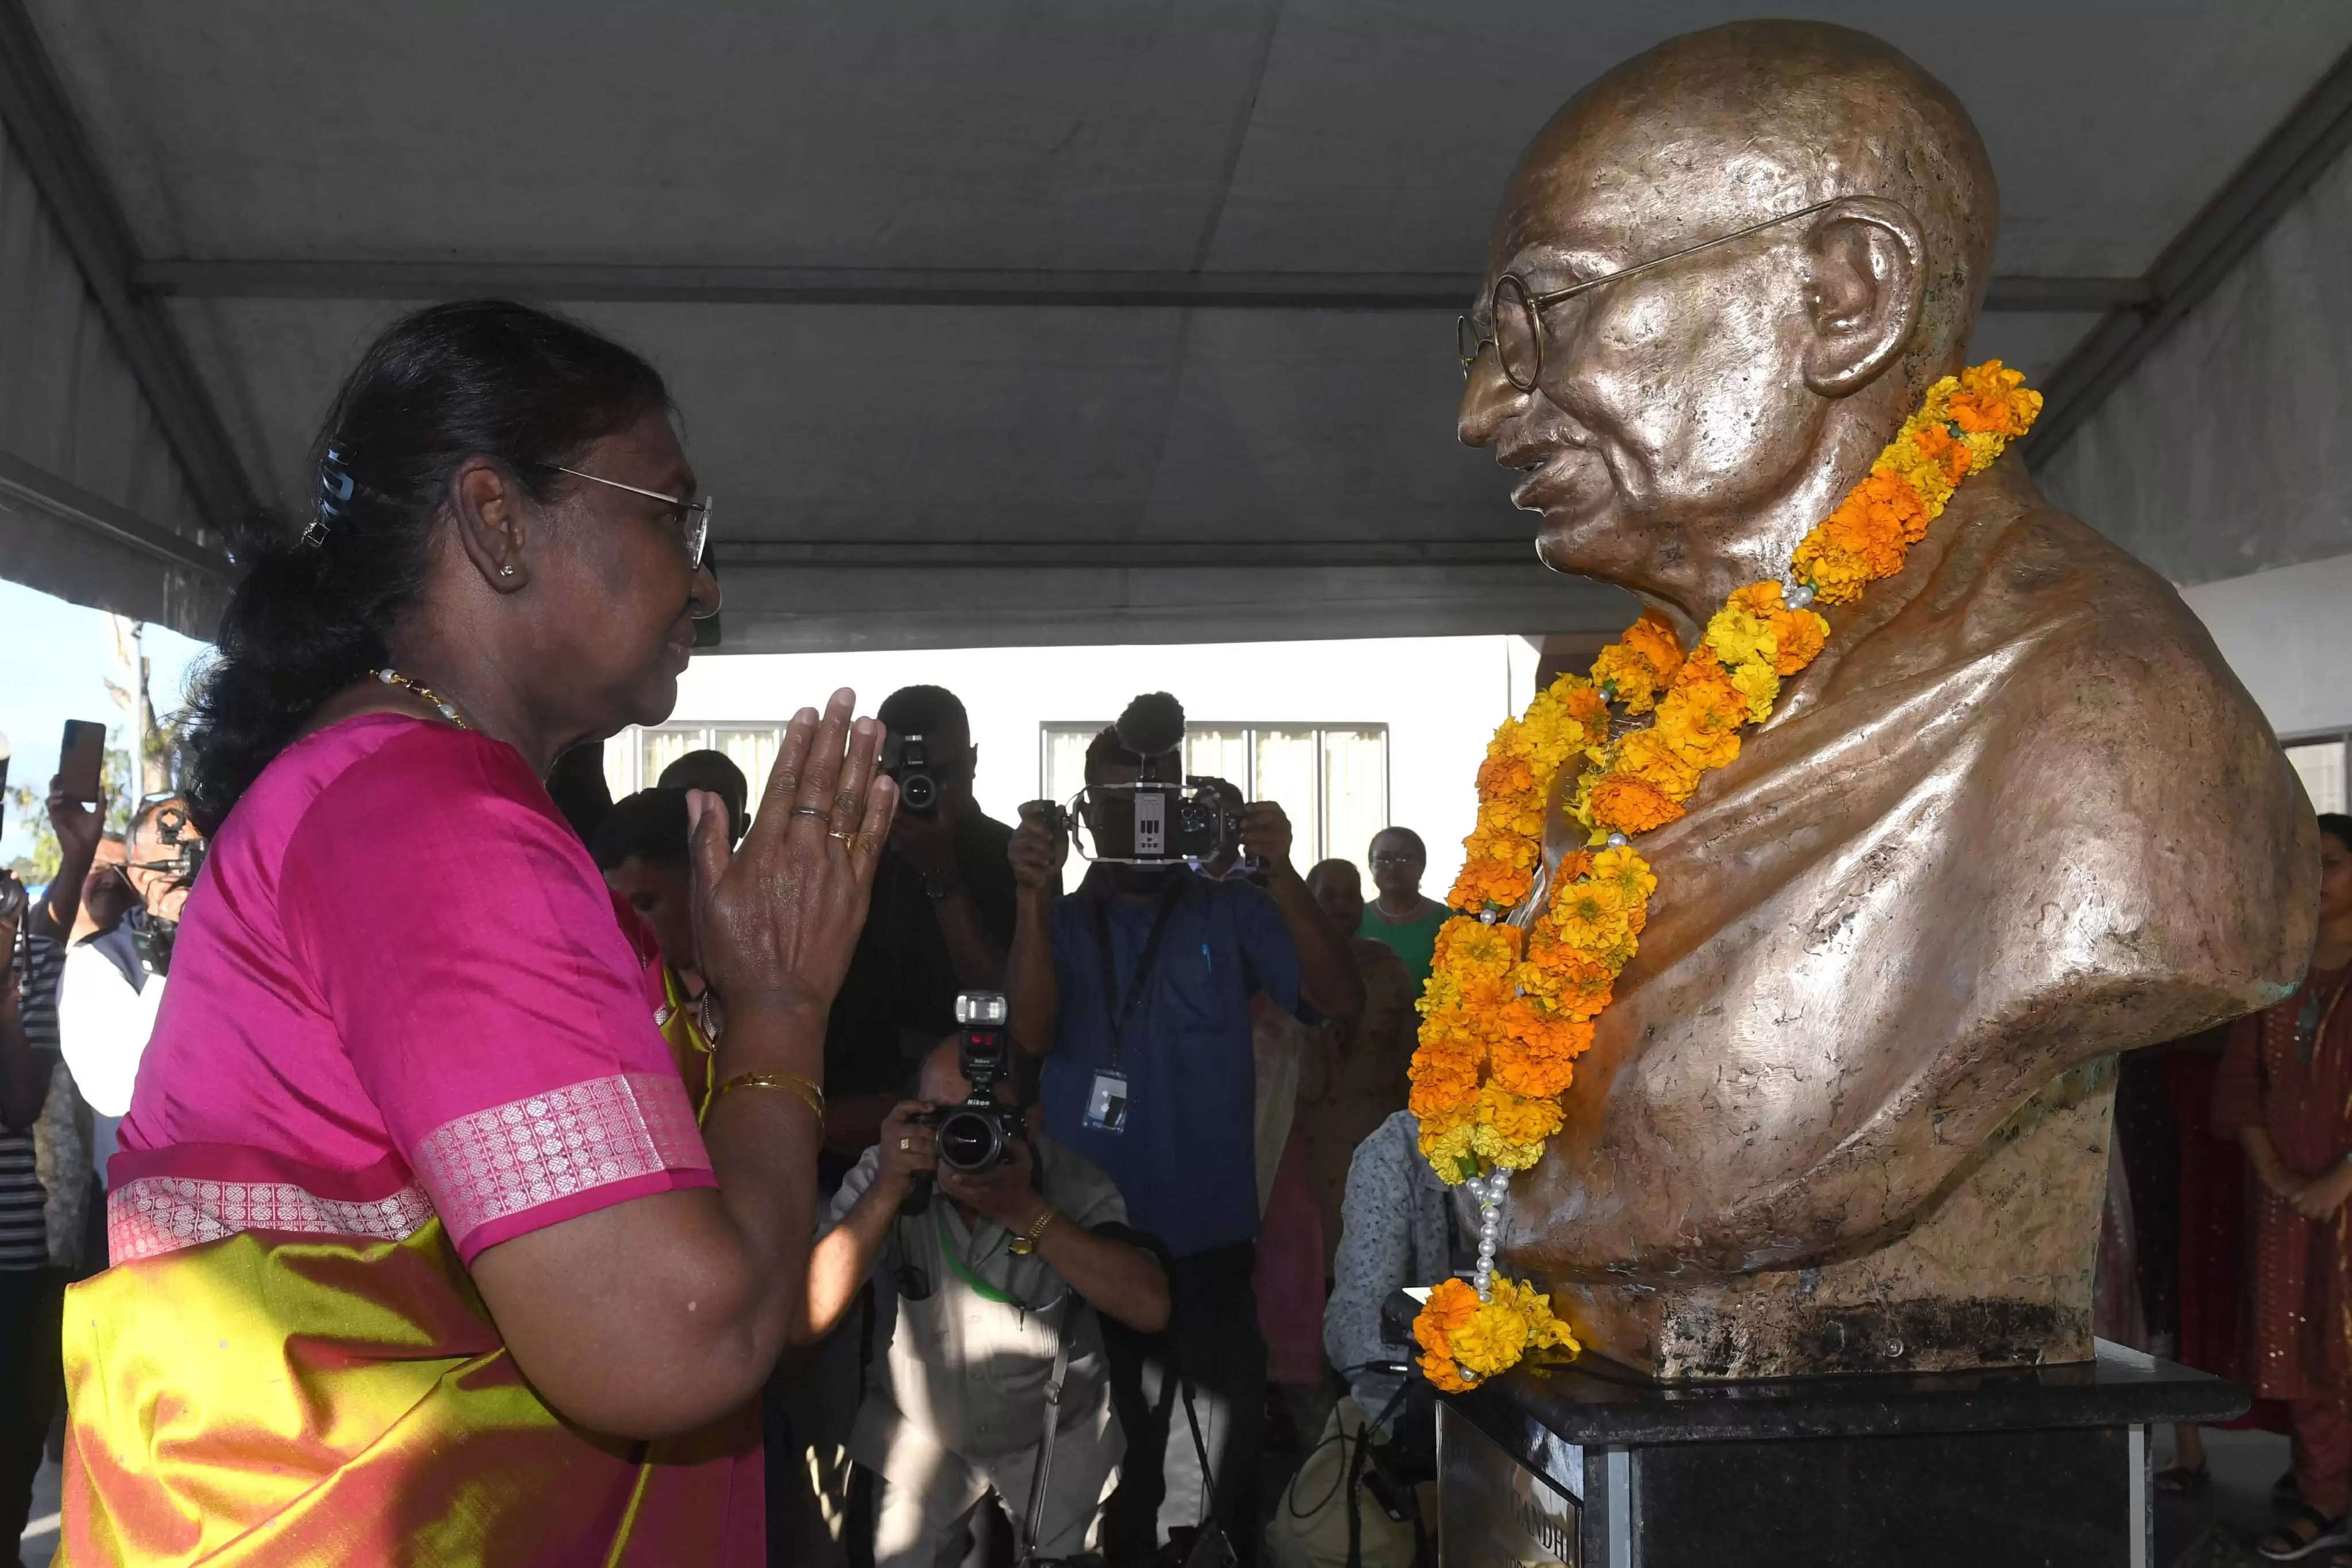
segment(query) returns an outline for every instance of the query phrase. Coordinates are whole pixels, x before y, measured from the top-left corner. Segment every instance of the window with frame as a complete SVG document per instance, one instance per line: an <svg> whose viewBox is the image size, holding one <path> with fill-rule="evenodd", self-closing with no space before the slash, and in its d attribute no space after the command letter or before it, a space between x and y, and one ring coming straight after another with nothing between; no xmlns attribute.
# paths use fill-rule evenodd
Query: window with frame
<svg viewBox="0 0 2352 1568"><path fill-rule="evenodd" d="M2342 813L2347 810L2347 780L2352 779L2352 732L2296 737L2284 742L2282 747L2302 782L2315 813Z"/></svg>
<svg viewBox="0 0 2352 1568"><path fill-rule="evenodd" d="M1370 840L1389 823L1390 774L1386 724L1189 723L1183 750L1185 774L1223 779L1237 786L1249 800L1270 800L1282 805L1293 824L1293 862L1302 872L1321 859L1347 859L1364 872ZM1040 725L1040 795L1066 803L1083 788L1086 747L1108 721L1050 721Z"/></svg>
<svg viewBox="0 0 2352 1568"><path fill-rule="evenodd" d="M717 749L730 758L744 773L755 810L780 746L784 726L737 723L711 725L666 725L651 727L629 727L604 743L604 769L608 788L615 800L657 783L661 772L681 756L701 749Z"/></svg>

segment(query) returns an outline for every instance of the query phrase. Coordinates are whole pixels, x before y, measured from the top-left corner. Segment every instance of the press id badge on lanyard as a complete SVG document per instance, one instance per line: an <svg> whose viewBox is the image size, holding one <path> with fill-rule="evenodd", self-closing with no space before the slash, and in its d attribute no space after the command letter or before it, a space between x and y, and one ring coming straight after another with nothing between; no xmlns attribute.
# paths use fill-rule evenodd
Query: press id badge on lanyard
<svg viewBox="0 0 2352 1568"><path fill-rule="evenodd" d="M1128 1078L1122 1067L1123 1038L1150 983L1175 904L1182 895L1186 879L1181 872L1175 873L1162 894L1151 930L1123 995L1117 985L1107 904L1099 896L1093 906L1103 1000L1109 1025L1110 1064L1095 1071L1082 1120L1086 1128L1122 1134L1127 1124L1130 1100Z"/></svg>
<svg viewBox="0 0 2352 1568"><path fill-rule="evenodd" d="M1129 1090L1126 1076L1117 1070L1106 1068L1095 1072L1084 1115L1084 1125L1088 1128L1116 1134L1123 1132L1126 1124Z"/></svg>

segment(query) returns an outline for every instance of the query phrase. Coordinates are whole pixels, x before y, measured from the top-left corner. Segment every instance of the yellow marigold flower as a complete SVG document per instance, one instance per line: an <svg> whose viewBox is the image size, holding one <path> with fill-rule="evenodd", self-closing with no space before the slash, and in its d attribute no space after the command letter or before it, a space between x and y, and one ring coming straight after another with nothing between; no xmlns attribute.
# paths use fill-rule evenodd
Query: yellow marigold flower
<svg viewBox="0 0 2352 1568"><path fill-rule="evenodd" d="M1602 850L1591 857L1591 873L1596 881L1612 884L1626 904L1644 902L1657 889L1657 880L1646 861L1633 849L1629 846Z"/></svg>
<svg viewBox="0 0 2352 1568"><path fill-rule="evenodd" d="M1561 887L1553 898L1549 915L1561 941L1577 949L1589 951L1605 948L1619 940L1627 929L1626 901L1612 884L1587 880Z"/></svg>
<svg viewBox="0 0 2352 1568"><path fill-rule="evenodd" d="M1654 734L1685 765L1702 774L1728 765L1738 754L1740 743L1736 727L1748 717L1748 699L1727 681L1720 689L1699 694L1677 692L1664 705Z"/></svg>
<svg viewBox="0 0 2352 1568"><path fill-rule="evenodd" d="M1685 761L1665 737L1654 730L1635 731L1619 744L1615 764L1615 770L1650 784L1670 799L1678 801L1685 800L1696 790L1701 776L1699 770Z"/></svg>
<svg viewBox="0 0 2352 1568"><path fill-rule="evenodd" d="M1512 1145L1542 1145L1561 1124L1561 1112L1557 1101L1519 1096L1490 1080L1478 1091L1477 1119L1482 1129L1490 1129L1496 1138ZM1485 1150L1474 1137L1474 1145Z"/></svg>
<svg viewBox="0 0 2352 1568"><path fill-rule="evenodd" d="M1748 716L1751 722L1760 723L1769 716L1780 689L1780 678L1772 664L1760 658L1739 665L1732 673L1732 685L1746 698Z"/></svg>
<svg viewBox="0 0 2352 1568"><path fill-rule="evenodd" d="M1518 961L1522 951L1524 934L1518 927L1498 922L1491 925L1474 919L1455 918L1442 925L1433 950L1433 966L1463 976L1501 976Z"/></svg>
<svg viewBox="0 0 2352 1568"><path fill-rule="evenodd" d="M1759 659L1769 660L1777 655L1768 618L1738 605L1728 605L1710 618L1705 636L1705 642L1725 666L1733 667Z"/></svg>
<svg viewBox="0 0 2352 1568"><path fill-rule="evenodd" d="M1476 1172L1465 1166L1471 1160L1475 1124L1465 1117L1435 1126L1424 1120L1420 1134L1420 1148L1434 1173L1448 1185L1457 1185Z"/></svg>
<svg viewBox="0 0 2352 1568"><path fill-rule="evenodd" d="M1530 1329L1527 1316L1518 1309L1515 1299L1496 1293L1464 1323L1451 1328L1447 1335L1452 1359L1482 1380L1498 1374L1517 1364L1527 1351Z"/></svg>
<svg viewBox="0 0 2352 1568"><path fill-rule="evenodd" d="M1475 1154L1492 1166L1515 1170L1528 1169L1540 1162L1544 1147L1542 1140L1517 1143L1504 1137L1492 1127L1482 1124L1472 1128L1471 1145Z"/></svg>

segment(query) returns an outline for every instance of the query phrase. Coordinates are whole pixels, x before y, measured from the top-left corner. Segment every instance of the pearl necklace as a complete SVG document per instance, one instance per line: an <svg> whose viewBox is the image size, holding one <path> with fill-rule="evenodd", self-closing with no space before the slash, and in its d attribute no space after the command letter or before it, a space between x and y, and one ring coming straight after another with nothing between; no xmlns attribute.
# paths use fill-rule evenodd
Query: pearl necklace
<svg viewBox="0 0 2352 1568"><path fill-rule="evenodd" d="M462 730L472 730L476 727L468 723L453 703L443 697L428 686L389 667L384 667L374 672L378 679L385 685L404 689L431 704L450 723Z"/></svg>

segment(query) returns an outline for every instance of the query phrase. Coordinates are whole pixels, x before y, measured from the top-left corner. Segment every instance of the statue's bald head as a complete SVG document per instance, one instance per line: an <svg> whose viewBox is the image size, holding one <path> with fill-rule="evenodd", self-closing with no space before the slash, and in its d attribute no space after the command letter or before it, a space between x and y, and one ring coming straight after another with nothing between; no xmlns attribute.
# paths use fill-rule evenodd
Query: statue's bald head
<svg viewBox="0 0 2352 1568"><path fill-rule="evenodd" d="M1459 433L1516 474L1514 504L1543 516L1538 549L1551 566L1624 583L1702 621L1732 588L1783 571L1799 539L1862 475L1934 378L1958 369L1988 274L1998 211L1994 182L1983 146L1954 96L1895 50L1860 33L1814 23L1739 23L1670 41L1615 68L1579 93L1537 134L1506 193L1474 321L1487 344L1467 368Z"/></svg>
<svg viewBox="0 0 2352 1568"><path fill-rule="evenodd" d="M1563 222L1652 256L1839 196L1875 196L1905 207L1917 222L1927 250L1922 316L1903 361L1907 382L1922 387L1964 350L1989 277L1998 220L1998 186L1981 139L1956 96L1902 53L1863 32L1817 22L1739 22L1672 39L1616 67L1571 99L1539 132L1524 155L1494 242L1499 255Z"/></svg>

